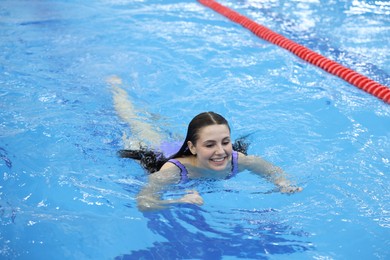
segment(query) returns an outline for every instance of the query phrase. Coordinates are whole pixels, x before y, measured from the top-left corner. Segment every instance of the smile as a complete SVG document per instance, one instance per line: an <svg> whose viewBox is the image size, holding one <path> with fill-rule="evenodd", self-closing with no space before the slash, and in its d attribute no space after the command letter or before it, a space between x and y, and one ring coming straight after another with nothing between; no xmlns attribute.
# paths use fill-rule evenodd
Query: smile
<svg viewBox="0 0 390 260"><path fill-rule="evenodd" d="M224 156L226 157L216 158L211 158L210 160L214 162L218 162L216 163L221 162L222 162L228 157Z"/></svg>

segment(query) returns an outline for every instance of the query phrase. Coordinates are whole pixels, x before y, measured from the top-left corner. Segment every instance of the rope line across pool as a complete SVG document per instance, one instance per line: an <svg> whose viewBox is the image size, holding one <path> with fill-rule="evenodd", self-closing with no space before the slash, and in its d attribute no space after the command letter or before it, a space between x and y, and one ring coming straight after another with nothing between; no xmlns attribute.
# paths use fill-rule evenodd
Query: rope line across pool
<svg viewBox="0 0 390 260"><path fill-rule="evenodd" d="M197 0L203 5L210 8L231 20L232 21L241 25L246 28L259 37L291 52L300 58L328 72L329 73L339 77L351 84L384 101L390 105L390 88L379 83L361 74L323 56L285 37L273 31L266 27L259 24L231 9L213 0Z"/></svg>

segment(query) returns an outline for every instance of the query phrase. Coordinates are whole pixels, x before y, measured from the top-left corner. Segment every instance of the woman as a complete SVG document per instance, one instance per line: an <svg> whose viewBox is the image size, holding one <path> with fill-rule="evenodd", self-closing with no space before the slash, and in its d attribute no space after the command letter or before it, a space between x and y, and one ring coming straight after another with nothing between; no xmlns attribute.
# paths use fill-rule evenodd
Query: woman
<svg viewBox="0 0 390 260"><path fill-rule="evenodd" d="M230 127L226 119L214 112L204 112L194 117L189 124L186 137L179 151L167 159L164 155L164 151L155 152L143 148L141 145L139 149L127 149L120 152L121 156L140 160L142 165L151 172L148 183L141 191L137 197L138 208L142 211L161 209L174 204L186 203L199 205L203 205L203 199L197 191L190 191L185 195L180 198L176 199L163 200L159 194L169 185L176 183L185 182L189 179L209 178L222 179L230 178L240 172L247 170L260 175L272 182L284 193L289 193L298 192L303 190L299 187L292 186L285 173L279 168L259 157L246 155L245 146L240 152L233 150ZM118 105L118 95L123 94L118 87L114 87L114 103ZM116 105L116 109L122 110L125 107ZM126 113L123 111L118 111L119 115ZM127 120L132 126L137 125ZM235 146L240 148L240 144Z"/></svg>

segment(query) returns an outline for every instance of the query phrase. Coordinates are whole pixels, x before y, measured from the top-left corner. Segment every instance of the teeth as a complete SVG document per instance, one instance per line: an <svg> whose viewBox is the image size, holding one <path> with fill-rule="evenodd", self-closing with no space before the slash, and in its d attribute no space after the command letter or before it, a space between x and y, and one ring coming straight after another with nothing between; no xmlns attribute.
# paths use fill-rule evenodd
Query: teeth
<svg viewBox="0 0 390 260"><path fill-rule="evenodd" d="M224 158L220 158L218 159L213 159L211 160L219 162L224 160Z"/></svg>

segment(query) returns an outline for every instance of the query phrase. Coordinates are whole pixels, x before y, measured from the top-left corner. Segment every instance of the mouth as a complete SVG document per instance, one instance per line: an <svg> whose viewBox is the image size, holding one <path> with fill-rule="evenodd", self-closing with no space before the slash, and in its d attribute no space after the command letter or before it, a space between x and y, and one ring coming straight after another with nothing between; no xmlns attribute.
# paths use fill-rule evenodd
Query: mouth
<svg viewBox="0 0 390 260"><path fill-rule="evenodd" d="M211 158L210 161L211 161L215 164L220 165L222 165L225 161L227 158L227 156L223 156L225 157Z"/></svg>

